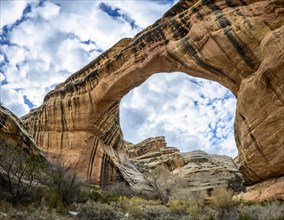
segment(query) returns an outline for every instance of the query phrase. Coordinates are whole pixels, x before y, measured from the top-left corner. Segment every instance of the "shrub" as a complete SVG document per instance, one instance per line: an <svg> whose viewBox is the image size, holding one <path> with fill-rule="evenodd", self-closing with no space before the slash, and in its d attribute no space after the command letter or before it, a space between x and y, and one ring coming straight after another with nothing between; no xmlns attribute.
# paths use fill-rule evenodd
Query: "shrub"
<svg viewBox="0 0 284 220"><path fill-rule="evenodd" d="M104 196L99 190L95 189L90 189L87 191L85 191L80 194L88 200L96 201L96 202L100 201L101 202L105 201L105 197Z"/></svg>
<svg viewBox="0 0 284 220"><path fill-rule="evenodd" d="M129 186L127 186L125 182L117 182L116 184L108 186L103 190L105 190L111 193L119 196L123 196L132 197L134 194L132 190Z"/></svg>
<svg viewBox="0 0 284 220"><path fill-rule="evenodd" d="M143 219L143 213L142 209L140 205L133 203L131 203L126 206L127 214L128 212L130 216L134 219Z"/></svg>
<svg viewBox="0 0 284 220"><path fill-rule="evenodd" d="M213 195L211 198L211 204L212 204L214 208L216 208L218 213L217 218L218 219L222 220L223 219L236 219L238 215L237 210L233 207L237 204L236 203L232 198L233 196L233 192L231 189L227 189L223 188L219 187L221 188L214 189L213 194Z"/></svg>
<svg viewBox="0 0 284 220"><path fill-rule="evenodd" d="M170 200L168 204L170 209L171 213L182 215L182 214L185 215L186 214L188 218L195 219L197 219L202 210L205 205L206 200L204 199L209 196L207 196L206 191L191 191L188 189L183 188L183 190L178 193L180 194L176 194L177 198L184 198L182 199L174 199Z"/></svg>
<svg viewBox="0 0 284 220"><path fill-rule="evenodd" d="M240 214L239 216L239 220L252 220L252 219L249 214L245 213L244 214Z"/></svg>
<svg viewBox="0 0 284 220"><path fill-rule="evenodd" d="M151 207L158 206L162 203L158 200L146 200L142 198L138 197L126 198L128 197L120 197L119 201L122 205L123 206L125 211L128 213L132 220L133 219L149 219L144 216L148 216L149 214L147 211L151 212L152 211L154 212L158 210L148 209L144 208L147 207Z"/></svg>
<svg viewBox="0 0 284 220"><path fill-rule="evenodd" d="M236 173L233 179L229 179L228 182L228 187L234 191L235 192L240 192L245 190L245 185L244 187L245 182L242 176L243 175L237 174Z"/></svg>
<svg viewBox="0 0 284 220"><path fill-rule="evenodd" d="M63 206L63 202L60 194L55 190L50 190L48 193L49 197L48 198L48 203L49 207L54 208L62 208Z"/></svg>
<svg viewBox="0 0 284 220"><path fill-rule="evenodd" d="M64 219L68 219L70 218L66 218L58 213L54 210L47 209L46 207L36 207L30 204L27 206L23 207L18 204L16 206L12 206L12 205L13 204L9 203L7 204L8 208L4 211L0 211L0 219L3 220L17 219L18 220L47 220Z"/></svg>
<svg viewBox="0 0 284 220"><path fill-rule="evenodd" d="M131 198L121 197L120 201L123 201L131 204L142 205L159 205L162 203L158 200L147 200L140 197L137 197L135 196Z"/></svg>
<svg viewBox="0 0 284 220"><path fill-rule="evenodd" d="M202 204L200 204L195 200L170 200L168 204L171 214L179 216L183 216L185 215L194 219L196 219L202 209Z"/></svg>
<svg viewBox="0 0 284 220"><path fill-rule="evenodd" d="M81 205L78 209L79 214L78 217L79 219L83 219L102 220L110 220L121 219L124 215L122 211L114 208L111 204L102 203L98 202L90 202L90 201L85 204Z"/></svg>
<svg viewBox="0 0 284 220"><path fill-rule="evenodd" d="M213 196L211 198L211 202L215 208L220 209L229 209L227 208L231 207L237 203L232 199L233 195L233 191L223 188L218 188L213 191Z"/></svg>
<svg viewBox="0 0 284 220"><path fill-rule="evenodd" d="M188 209L189 205L188 202L183 201L179 200L170 200L168 204L170 212L175 215L187 215L188 213Z"/></svg>
<svg viewBox="0 0 284 220"><path fill-rule="evenodd" d="M194 218L195 220L196 218L199 214L201 211L201 207L197 204L190 204L190 205L187 209L187 211L188 215Z"/></svg>
<svg viewBox="0 0 284 220"><path fill-rule="evenodd" d="M3 201L0 200L0 212L6 213L7 212L11 209L11 204L9 202Z"/></svg>
<svg viewBox="0 0 284 220"><path fill-rule="evenodd" d="M148 183L149 187L150 185L154 191L154 192L158 197L164 206L165 205L166 205L175 188L177 179L173 178L168 179L170 173L168 169L162 167L158 167L152 170L145 170L143 173L145 179Z"/></svg>
<svg viewBox="0 0 284 220"><path fill-rule="evenodd" d="M63 205L67 205L73 202L77 201L78 197L80 194L80 189L82 184L76 173L69 167L66 167L62 164L58 163L54 163L47 167L46 172L47 174L41 182L49 188L46 193L46 197L48 201L50 207L59 208ZM51 195L49 198L49 194Z"/></svg>
<svg viewBox="0 0 284 220"><path fill-rule="evenodd" d="M81 189L79 197L79 201L84 202L88 201L89 200L104 203L109 203L119 201L119 198L122 196L117 195L117 194L110 191L101 190L92 186L88 186L86 187Z"/></svg>
<svg viewBox="0 0 284 220"><path fill-rule="evenodd" d="M252 204L243 204L239 205L238 210L240 214L240 216L244 219L253 219L264 220L269 219L273 220L284 219L284 202L276 201L268 201L268 202Z"/></svg>
<svg viewBox="0 0 284 220"><path fill-rule="evenodd" d="M214 220L214 218L212 214L210 214L203 219L205 220Z"/></svg>
<svg viewBox="0 0 284 220"><path fill-rule="evenodd" d="M158 219L164 220L168 219L172 219L171 218L170 214L167 208L163 205L147 205L143 207L142 208L142 215L143 219L151 220Z"/></svg>
<svg viewBox="0 0 284 220"><path fill-rule="evenodd" d="M2 199L6 199L10 200L14 203L25 203L31 201L35 195L35 190L38 183L38 179L40 174L43 167L43 163L42 158L38 155L33 154L28 152L28 150L21 146L17 146L11 145L0 139L0 175L1 191L4 190L1 194ZM5 194L6 191L9 194Z"/></svg>

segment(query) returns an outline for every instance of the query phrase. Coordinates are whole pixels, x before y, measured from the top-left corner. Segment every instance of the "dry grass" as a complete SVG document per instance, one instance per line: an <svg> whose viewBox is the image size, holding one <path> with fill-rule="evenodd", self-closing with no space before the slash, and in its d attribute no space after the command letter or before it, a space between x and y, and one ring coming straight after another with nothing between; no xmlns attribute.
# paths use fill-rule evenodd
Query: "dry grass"
<svg viewBox="0 0 284 220"><path fill-rule="evenodd" d="M85 187L85 191L82 192L85 199L80 202L76 200L70 205L64 204L59 208L54 209L49 203L43 202L38 205L37 201L25 206L13 206L11 203L0 200L0 219L33 219L37 220L46 219L69 219L100 219L104 220L111 219L140 220L138 219L152 220L156 219L167 220L183 219L190 220L200 219L201 220L220 220L224 219L239 220L250 220L254 219L261 220L284 220L284 202L277 201L253 204L237 203L232 200L232 191L222 188L216 189L213 193L212 197L208 200L203 199L200 193L196 193L188 192L188 197L184 199L170 199L167 205L162 205L160 200L152 200L139 197L118 196L116 192L113 194L90 187ZM76 216L72 216L68 211L74 211L80 213Z"/></svg>
<svg viewBox="0 0 284 220"><path fill-rule="evenodd" d="M236 203L233 199L232 200L234 192L230 190L223 188L218 188L214 190L213 193L212 197L210 199L213 206L218 209L227 209L237 204Z"/></svg>

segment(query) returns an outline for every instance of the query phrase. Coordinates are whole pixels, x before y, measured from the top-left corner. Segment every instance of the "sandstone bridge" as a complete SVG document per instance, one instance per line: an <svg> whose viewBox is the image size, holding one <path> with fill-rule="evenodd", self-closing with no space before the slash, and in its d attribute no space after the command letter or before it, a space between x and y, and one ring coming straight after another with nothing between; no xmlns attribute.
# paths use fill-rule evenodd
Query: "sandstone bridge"
<svg viewBox="0 0 284 220"><path fill-rule="evenodd" d="M231 90L237 99L237 105L235 123L235 137L239 154L238 158L241 172L248 183L255 183L271 177L278 177L284 175L284 92L284 0L181 0L160 19L132 38L121 40L111 48L60 84L52 91L47 94L42 105L38 108L33 110L23 118L25 124L40 148L52 156L60 155L64 161L73 165L86 180L103 185L116 179L119 169L123 177L133 185L137 184L133 179L133 173L130 168L125 169L127 159L124 140L119 121L119 108L120 100L133 88L138 86L153 74L161 72L183 72L191 76L199 77L216 81Z"/></svg>

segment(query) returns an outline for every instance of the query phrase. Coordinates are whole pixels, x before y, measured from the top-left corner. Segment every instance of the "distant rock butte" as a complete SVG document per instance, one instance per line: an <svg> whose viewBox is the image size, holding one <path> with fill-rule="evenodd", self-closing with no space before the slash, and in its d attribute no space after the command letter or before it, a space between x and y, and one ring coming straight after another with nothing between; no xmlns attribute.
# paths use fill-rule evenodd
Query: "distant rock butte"
<svg viewBox="0 0 284 220"><path fill-rule="evenodd" d="M132 38L122 39L111 48L60 84L45 96L43 104L38 108L33 110L23 118L24 123L34 138L39 147L46 152L55 155L60 155L78 171L82 177L91 182L96 182L102 185L110 183L116 179L121 166L128 166L126 154L126 149L119 121L119 105L121 98L134 88L138 86L155 73L180 71L189 75L214 80L231 90L237 98L237 104L235 124L235 136L239 153L238 158L239 169L248 184L257 183L268 178L279 177L284 174L284 104L283 96L284 84L284 0L278 0L214 0L183 0L178 3L160 19ZM123 178L129 179L136 172L134 167L132 171L122 173ZM138 180L130 184L136 185Z"/></svg>
<svg viewBox="0 0 284 220"><path fill-rule="evenodd" d="M181 153L176 147L167 147L167 145L164 137L158 137L154 138L149 138L136 145L127 144L130 160L139 171L143 173L143 171L158 168L156 167L161 167L169 171L169 179L173 178L179 180L174 184L178 186L178 192L183 192L183 190L190 191L204 191L210 193L212 189L221 186L227 186L231 182L235 182L235 188L242 188L244 182L236 164L234 163L233 159L227 156L215 155L211 155L203 151L199 150L185 153Z"/></svg>

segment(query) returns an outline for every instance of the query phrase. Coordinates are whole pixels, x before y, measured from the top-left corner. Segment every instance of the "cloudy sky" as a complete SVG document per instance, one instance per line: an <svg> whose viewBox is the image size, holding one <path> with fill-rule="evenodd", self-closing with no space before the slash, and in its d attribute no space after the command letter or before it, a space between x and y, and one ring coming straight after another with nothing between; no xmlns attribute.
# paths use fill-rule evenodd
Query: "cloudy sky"
<svg viewBox="0 0 284 220"><path fill-rule="evenodd" d="M123 37L132 37L162 16L177 0L128 0L74 1L70 0L46 1L32 1L0 0L1 25L0 40L0 80L1 84L0 93L0 102L20 117L25 114L32 108L39 106L42 102L45 94L73 73L95 58ZM183 151L201 149L211 153L223 154L236 157L237 152L233 135L233 125L236 101L234 96L227 89L215 82L187 76L183 73L159 73L149 78L145 83L129 92L123 99L121 103L121 123L125 139L137 143L148 137L164 135L169 146L174 146Z"/></svg>

